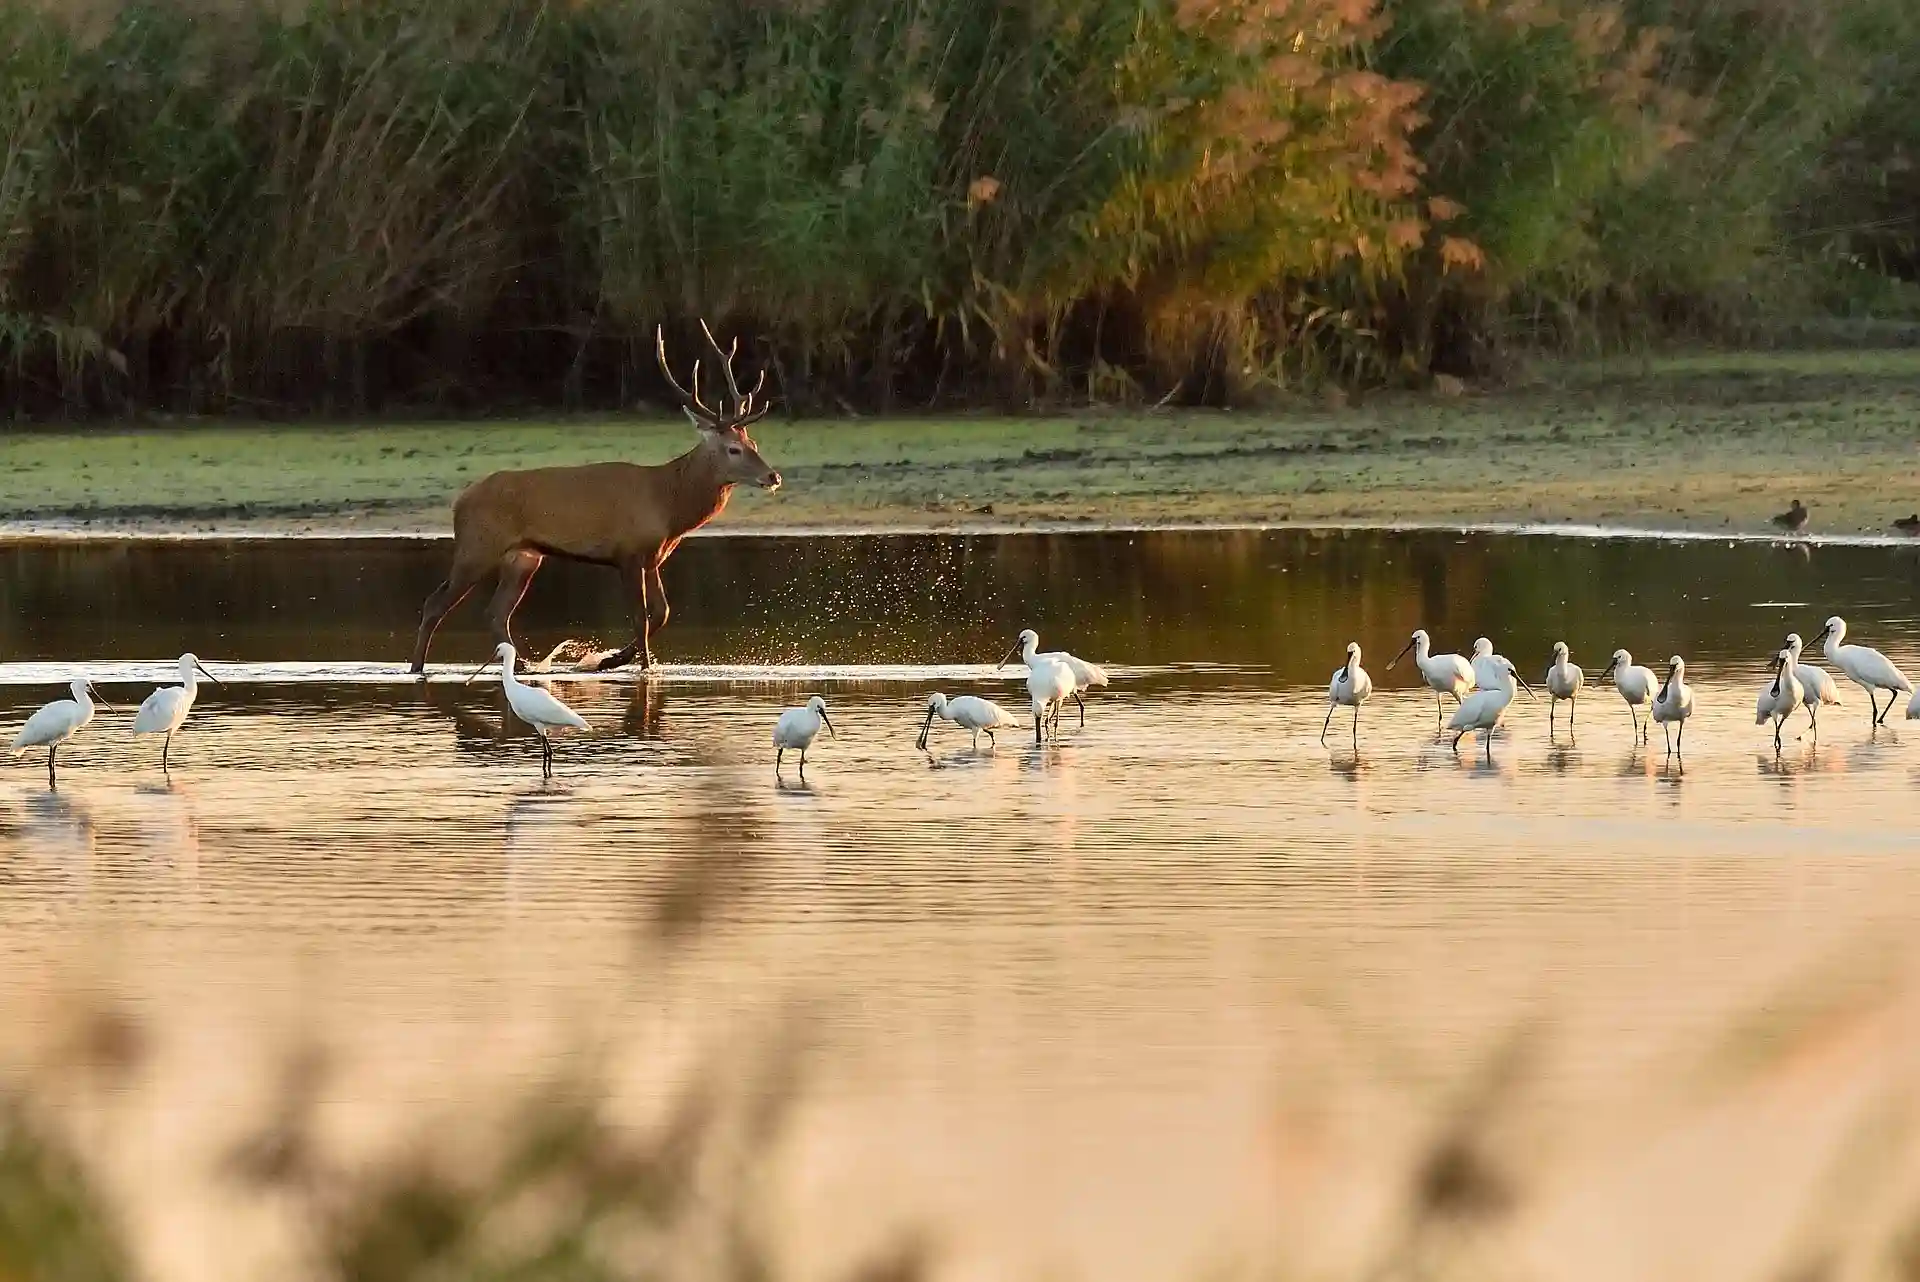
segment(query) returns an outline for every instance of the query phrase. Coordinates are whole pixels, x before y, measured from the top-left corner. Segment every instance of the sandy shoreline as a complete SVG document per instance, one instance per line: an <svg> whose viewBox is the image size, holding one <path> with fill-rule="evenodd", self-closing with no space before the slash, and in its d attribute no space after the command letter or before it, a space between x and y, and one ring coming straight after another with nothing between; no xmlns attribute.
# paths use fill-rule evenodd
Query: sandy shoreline
<svg viewBox="0 0 1920 1282"><path fill-rule="evenodd" d="M1038 522L1021 524L986 522L944 525L782 526L709 527L691 534L691 538L831 538L901 536L956 536L989 537L1072 534L1101 535L1144 533L1241 533L1291 530L1330 533L1366 531L1423 532L1608 540L1633 540L1862 547L1920 548L1920 537L1898 532L1883 534L1797 534L1593 524L1445 520L1401 522L1333 521L1261 522ZM367 540L451 541L451 533L444 530L318 526L296 530L241 526L204 529L0 524L0 543L177 542L279 542Z"/></svg>

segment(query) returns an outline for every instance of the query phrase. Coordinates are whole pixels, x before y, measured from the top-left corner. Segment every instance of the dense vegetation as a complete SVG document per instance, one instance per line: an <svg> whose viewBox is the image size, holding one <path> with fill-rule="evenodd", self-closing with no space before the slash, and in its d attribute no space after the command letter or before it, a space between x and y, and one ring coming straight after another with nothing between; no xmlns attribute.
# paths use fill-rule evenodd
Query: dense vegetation
<svg viewBox="0 0 1920 1282"><path fill-rule="evenodd" d="M1740 334L1784 317L1901 310L1920 259L1920 175L1914 171L1920 20L1905 0L538 0L140 0L45 7L0 0L0 403L13 413L359 411L390 406L611 405L658 393L651 336L661 322L684 355L697 316L736 332L796 408L1074 399L1221 401L1318 378L1387 383L1495 371L1515 346L1626 342L1665 333Z"/></svg>

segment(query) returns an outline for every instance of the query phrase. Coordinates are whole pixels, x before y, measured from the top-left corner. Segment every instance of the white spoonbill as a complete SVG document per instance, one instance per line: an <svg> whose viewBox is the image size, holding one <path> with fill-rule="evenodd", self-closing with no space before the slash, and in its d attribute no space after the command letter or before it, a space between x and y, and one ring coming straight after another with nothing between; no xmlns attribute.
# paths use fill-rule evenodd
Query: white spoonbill
<svg viewBox="0 0 1920 1282"><path fill-rule="evenodd" d="M1680 725L1679 744L1684 745L1684 721L1693 714L1693 693L1684 681L1685 663L1681 655L1670 656L1668 676L1653 703L1651 714L1652 720L1661 723L1668 738L1668 752L1670 756L1676 749L1670 725L1676 722Z"/></svg>
<svg viewBox="0 0 1920 1282"><path fill-rule="evenodd" d="M1756 725L1765 725L1771 719L1777 756L1782 750L1781 727L1786 718L1804 703L1805 691L1797 675L1793 649L1779 650L1771 664L1772 678L1761 688L1756 701Z"/></svg>
<svg viewBox="0 0 1920 1282"><path fill-rule="evenodd" d="M1360 705L1369 698L1372 690L1372 680L1361 665L1361 646L1351 641L1346 648L1346 661L1332 676L1328 690L1329 707L1320 742L1325 743L1332 716L1338 706L1349 706L1353 708L1352 734L1354 747L1357 752L1357 728Z"/></svg>
<svg viewBox="0 0 1920 1282"><path fill-rule="evenodd" d="M944 694L936 693L928 697L926 720L917 742L919 748L925 751L934 717L941 717L972 732L972 746L976 749L979 734L984 731L988 735L991 745L997 746L995 731L1000 728L1011 727L1019 724L1012 714L992 701L975 696L965 695L949 700Z"/></svg>
<svg viewBox="0 0 1920 1282"><path fill-rule="evenodd" d="M1016 651L1021 655L1029 670L1027 683L1035 725L1035 744L1041 744L1043 735L1043 723L1050 717L1057 724L1060 707L1067 698L1075 694L1076 679L1070 666L1058 657L1058 653L1044 654L1037 651L1037 633L1028 629L1021 632L1013 647L997 666L1004 667Z"/></svg>
<svg viewBox="0 0 1920 1282"><path fill-rule="evenodd" d="M502 668L502 686L510 709L514 716L534 729L541 739L543 779L552 776L552 755L550 732L560 728L588 729L588 722L545 688L521 682L516 673L516 650L512 644L504 642L496 646L495 659L484 663L467 677L468 682L497 660Z"/></svg>
<svg viewBox="0 0 1920 1282"><path fill-rule="evenodd" d="M1544 683L1550 697L1550 738L1553 733L1554 713L1560 700L1570 702L1569 728L1572 732L1578 697L1585 681L1583 669L1571 663L1569 647L1563 640L1553 646L1553 661L1546 672Z"/></svg>
<svg viewBox="0 0 1920 1282"><path fill-rule="evenodd" d="M1412 633L1409 641L1387 665L1389 672L1412 649L1415 663L1423 681L1436 694L1436 730L1440 726L1443 715L1443 696L1453 696L1458 704L1474 686L1474 670L1466 658L1457 654L1434 654L1430 652L1431 641L1426 629L1417 629Z"/></svg>
<svg viewBox="0 0 1920 1282"><path fill-rule="evenodd" d="M1043 657L1065 665L1073 676L1075 689L1070 693L1078 708L1080 725L1084 726L1085 720L1084 705L1080 691L1108 685L1108 676L1102 668L1065 651L1045 652Z"/></svg>
<svg viewBox="0 0 1920 1282"><path fill-rule="evenodd" d="M1079 709L1079 725L1085 726L1084 704L1079 691L1109 685L1109 677L1102 668L1065 651L1039 652L1039 658L1058 664L1064 664L1073 677L1074 687L1070 694ZM1055 708L1054 715L1057 721L1059 709ZM1034 645L1037 651L1037 633Z"/></svg>
<svg viewBox="0 0 1920 1282"><path fill-rule="evenodd" d="M1835 616L1828 619L1821 633L1812 638L1815 645L1824 641L1824 656L1853 681L1868 691L1870 703L1870 727L1881 724L1898 694L1891 694L1885 709L1877 705L1877 692L1882 689L1899 693L1912 693L1914 689L1911 683L1887 657L1878 651L1867 647L1843 644L1848 627L1842 618Z"/></svg>
<svg viewBox="0 0 1920 1282"><path fill-rule="evenodd" d="M1817 713L1821 706L1842 704L1837 683L1829 672L1817 666L1801 662L1804 645L1798 633L1788 633L1785 639L1785 647L1790 654L1795 674L1803 689L1803 704L1809 715L1810 726L1817 742Z"/></svg>
<svg viewBox="0 0 1920 1282"><path fill-rule="evenodd" d="M1506 712L1516 694L1516 684L1526 686L1511 663L1501 659L1496 662L1490 654L1486 658L1485 673L1486 685L1470 694L1447 722L1448 728L1456 731L1452 746L1456 752L1461 738L1470 731L1480 732L1486 745L1487 759L1490 764L1493 732L1503 721ZM1531 698L1531 687L1526 687Z"/></svg>
<svg viewBox="0 0 1920 1282"><path fill-rule="evenodd" d="M95 708L90 695L99 699L99 692L85 676L74 679L70 685L71 699L52 701L38 709L27 721L13 741L12 750L16 758L32 747L48 747L48 780L50 789L56 787L55 759L58 747L71 739L94 718ZM103 697L100 705L110 708Z"/></svg>
<svg viewBox="0 0 1920 1282"><path fill-rule="evenodd" d="M133 734L165 733L163 747L163 772L169 772L170 740L188 718L196 699L198 678L203 676L209 683L218 684L191 653L185 653L177 661L181 685L157 687L140 705L132 727Z"/></svg>
<svg viewBox="0 0 1920 1282"><path fill-rule="evenodd" d="M1602 681L1611 675L1617 690L1629 708L1637 741L1645 742L1650 732L1647 726L1642 723L1638 709L1653 700L1657 687L1656 675L1647 667L1634 664L1630 653L1623 648L1615 651L1608 666L1601 674Z"/></svg>
<svg viewBox="0 0 1920 1282"><path fill-rule="evenodd" d="M1504 678L1505 671L1514 667L1505 657L1495 653L1490 639L1483 636L1476 639L1472 650L1471 663L1476 688L1486 689L1496 687Z"/></svg>
<svg viewBox="0 0 1920 1282"><path fill-rule="evenodd" d="M807 751L824 725L831 737L838 737L829 719L824 698L817 695L810 698L805 706L784 710L777 721L773 734L773 743L776 748L776 780L779 776L785 750L796 749L801 753L799 769L800 777L804 784L804 769Z"/></svg>

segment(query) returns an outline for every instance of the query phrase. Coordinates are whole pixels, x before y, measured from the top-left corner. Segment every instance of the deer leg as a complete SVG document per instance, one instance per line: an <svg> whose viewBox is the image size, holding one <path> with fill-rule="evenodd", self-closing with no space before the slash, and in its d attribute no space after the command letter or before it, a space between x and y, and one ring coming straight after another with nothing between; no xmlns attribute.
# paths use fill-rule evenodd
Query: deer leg
<svg viewBox="0 0 1920 1282"><path fill-rule="evenodd" d="M623 668L638 658L641 668L653 667L653 629L660 625L653 622L653 594L660 596L660 624L666 623L666 593L660 589L660 567L643 560L629 560L621 567L634 592L634 639L593 665L593 672L606 672L611 668Z"/></svg>
<svg viewBox="0 0 1920 1282"><path fill-rule="evenodd" d="M642 666L648 668L653 666L654 660L650 650L650 632L664 628L670 616L670 607L660 572L660 564L656 562L648 566L646 572L648 627L642 650Z"/></svg>
<svg viewBox="0 0 1920 1282"><path fill-rule="evenodd" d="M489 606L488 613L495 645L513 642L510 628L511 618L529 587L532 579L544 560L543 555L527 548L510 553L502 562L499 582Z"/></svg>
<svg viewBox="0 0 1920 1282"><path fill-rule="evenodd" d="M446 579L431 592L423 605L421 621L410 665L411 672L415 674L423 673L430 645L440 623L471 591L485 571L471 572L457 563Z"/></svg>

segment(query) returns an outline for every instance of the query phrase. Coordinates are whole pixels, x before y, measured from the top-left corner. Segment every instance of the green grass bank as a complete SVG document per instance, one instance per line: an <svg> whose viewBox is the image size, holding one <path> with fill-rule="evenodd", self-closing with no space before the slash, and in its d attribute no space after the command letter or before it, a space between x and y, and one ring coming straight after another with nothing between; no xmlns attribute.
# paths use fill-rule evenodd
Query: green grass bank
<svg viewBox="0 0 1920 1282"><path fill-rule="evenodd" d="M1347 404L1304 399L1256 412L1083 412L1043 418L941 417L763 423L757 439L788 482L776 495L740 491L716 531L787 528L977 528L1045 523L1575 521L1658 529L1759 530L1795 496L1813 508L1812 533L1888 533L1893 519L1920 509L1920 352L1718 356L1569 366L1498 394L1384 394ZM365 531L445 532L457 490L494 469L619 458L661 462L691 444L682 420L596 418L554 421L268 426L225 423L102 429L37 429L0 434L0 520L11 530L332 532Z"/></svg>

